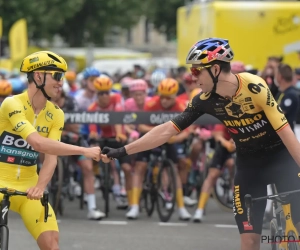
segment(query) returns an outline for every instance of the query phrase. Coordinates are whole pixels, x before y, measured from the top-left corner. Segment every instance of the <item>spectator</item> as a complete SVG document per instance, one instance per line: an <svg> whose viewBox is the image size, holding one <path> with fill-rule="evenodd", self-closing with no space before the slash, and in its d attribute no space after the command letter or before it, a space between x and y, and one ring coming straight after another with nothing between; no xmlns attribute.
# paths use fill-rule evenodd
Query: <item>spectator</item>
<svg viewBox="0 0 300 250"><path fill-rule="evenodd" d="M294 77L292 68L289 65L285 64L280 64L277 71L276 72L276 81L278 82L278 86L279 92L275 98L277 102L280 106L292 129L293 131L294 129L294 124L296 120L297 115L297 111L299 104L299 99L297 91L294 86Z"/></svg>

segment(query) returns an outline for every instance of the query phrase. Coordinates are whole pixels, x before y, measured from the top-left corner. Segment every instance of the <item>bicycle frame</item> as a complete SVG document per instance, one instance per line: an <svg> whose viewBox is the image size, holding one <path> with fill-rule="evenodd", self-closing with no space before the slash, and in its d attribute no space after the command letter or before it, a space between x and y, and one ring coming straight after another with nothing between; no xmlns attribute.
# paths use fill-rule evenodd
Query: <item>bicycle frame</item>
<svg viewBox="0 0 300 250"><path fill-rule="evenodd" d="M8 223L8 212L10 207L10 203L9 196L6 194L5 194L0 204L0 210L1 208L0 217L1 215L0 221L0 225L1 243L1 249L6 250L8 249L9 239L9 229L7 225Z"/></svg>
<svg viewBox="0 0 300 250"><path fill-rule="evenodd" d="M27 196L27 193L25 192L18 191L14 189L8 188L0 188L0 192L4 195L2 200L0 204L0 210L1 208L0 215L0 224L1 244L1 250L8 250L9 234L9 229L7 225L8 221L8 213L10 206L10 197L13 196ZM42 198L40 200L43 207L44 205L44 222L47 222L49 209L48 204L49 197L47 196L49 195L48 191L45 191Z"/></svg>
<svg viewBox="0 0 300 250"><path fill-rule="evenodd" d="M300 246L299 242L297 242L299 239L299 235L297 230L293 223L292 219L291 208L290 202L280 198L285 198L284 196L294 193L300 192L300 190L293 191L285 192L282 193L271 195L266 196L252 199L251 195L247 194L245 196L245 203L247 210L247 216L249 225L251 225L251 213L252 203L256 201L262 200L269 199L274 201L273 206L274 216L276 220L278 228L277 234L280 238L280 242L278 242L278 249L284 250L288 250L289 248L288 244L292 241L296 241L296 243ZM286 239L289 233L293 233L295 238L291 239L290 238ZM285 225L282 225L283 220L280 215L283 211ZM274 193L275 189L272 184L272 190ZM282 210L278 204L280 202ZM275 238L274 240L276 240L276 236Z"/></svg>

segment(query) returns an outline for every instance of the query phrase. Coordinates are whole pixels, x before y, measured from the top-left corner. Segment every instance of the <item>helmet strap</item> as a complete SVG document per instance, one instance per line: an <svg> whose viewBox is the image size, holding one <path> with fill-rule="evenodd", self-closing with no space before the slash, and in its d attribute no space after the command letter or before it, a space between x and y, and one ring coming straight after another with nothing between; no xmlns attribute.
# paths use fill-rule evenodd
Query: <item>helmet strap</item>
<svg viewBox="0 0 300 250"><path fill-rule="evenodd" d="M45 87L46 78L46 74L44 74L44 76L43 83L40 85L39 86L33 77L33 82L34 82L37 89L40 89L46 99L50 101L51 100L51 96L50 98L45 91L44 87Z"/></svg>
<svg viewBox="0 0 300 250"><path fill-rule="evenodd" d="M218 84L218 78L222 70L222 66L220 64L219 67L220 65L220 70L218 74L215 76L213 74L212 75L211 68L207 68L208 71L213 81L213 85L214 84L211 92L214 93L216 92L217 82Z"/></svg>

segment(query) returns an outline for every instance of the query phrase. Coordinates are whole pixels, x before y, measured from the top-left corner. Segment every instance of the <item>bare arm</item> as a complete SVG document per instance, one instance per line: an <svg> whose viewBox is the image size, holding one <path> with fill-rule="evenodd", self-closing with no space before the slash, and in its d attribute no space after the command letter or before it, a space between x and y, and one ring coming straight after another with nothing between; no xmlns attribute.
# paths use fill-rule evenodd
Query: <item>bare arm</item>
<svg viewBox="0 0 300 250"><path fill-rule="evenodd" d="M140 124L138 127L138 131L141 133L146 133L153 129L153 126L146 125L144 124Z"/></svg>
<svg viewBox="0 0 300 250"><path fill-rule="evenodd" d="M288 125L280 131L278 133L279 136L283 142L293 158L295 160L299 167L300 167L300 153L299 155L300 150L300 146L299 142L296 137L289 125Z"/></svg>
<svg viewBox="0 0 300 250"><path fill-rule="evenodd" d="M177 134L178 132L174 127L173 123L171 122L167 122L165 123L160 125L153 128L153 129L137 140L125 146L126 151L128 155L134 154L140 152L149 150L153 148L155 148L167 142L172 136Z"/></svg>
<svg viewBox="0 0 300 250"><path fill-rule="evenodd" d="M57 157L58 156L54 155L45 154L45 157L43 162L42 167L39 173L39 176L38 181L36 186L44 190L51 179L55 170L57 163Z"/></svg>
<svg viewBox="0 0 300 250"><path fill-rule="evenodd" d="M26 140L36 151L47 154L54 155L62 156L75 155L85 155L86 151L86 148L81 147L67 144L57 141L42 137L37 132L33 132L28 136Z"/></svg>

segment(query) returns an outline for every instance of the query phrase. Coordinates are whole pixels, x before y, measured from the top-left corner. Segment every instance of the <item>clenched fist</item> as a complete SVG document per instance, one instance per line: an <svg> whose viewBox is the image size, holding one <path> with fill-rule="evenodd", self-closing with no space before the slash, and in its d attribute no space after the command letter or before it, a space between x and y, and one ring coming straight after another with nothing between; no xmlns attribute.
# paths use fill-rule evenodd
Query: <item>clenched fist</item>
<svg viewBox="0 0 300 250"><path fill-rule="evenodd" d="M100 147L92 147L88 148L85 148L84 155L85 157L90 158L98 162L99 161L100 161L101 150Z"/></svg>

